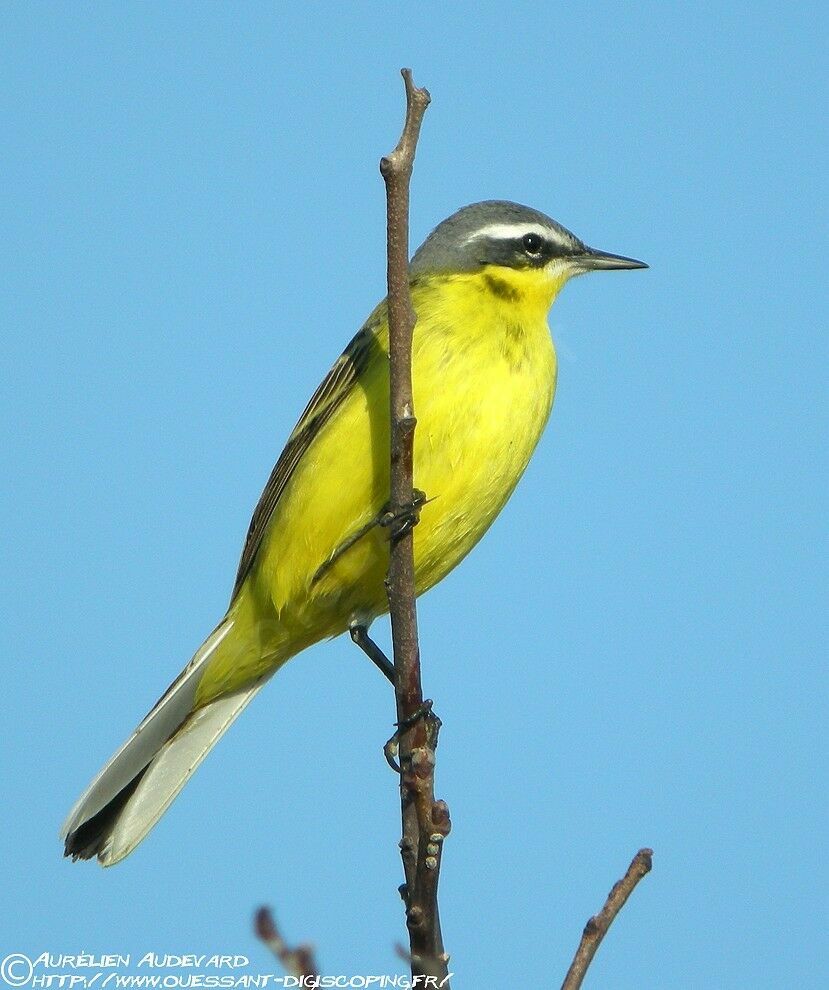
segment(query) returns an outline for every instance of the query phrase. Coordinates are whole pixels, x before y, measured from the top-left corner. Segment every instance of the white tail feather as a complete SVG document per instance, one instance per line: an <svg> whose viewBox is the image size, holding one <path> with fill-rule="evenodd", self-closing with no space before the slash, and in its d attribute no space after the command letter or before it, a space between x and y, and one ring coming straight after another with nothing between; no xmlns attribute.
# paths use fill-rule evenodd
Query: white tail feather
<svg viewBox="0 0 829 990"><path fill-rule="evenodd" d="M98 854L99 861L105 866L113 865L127 856L142 840L157 822L210 750L261 688L267 678L263 678L250 687L214 701L195 712L174 737L167 741L151 762L136 788L115 820Z"/></svg>
<svg viewBox="0 0 829 990"><path fill-rule="evenodd" d="M197 687L203 667L233 626L233 619L226 619L210 635L178 677L133 733L99 772L72 808L61 830L61 838L65 838L100 811L151 762L159 751L192 711Z"/></svg>

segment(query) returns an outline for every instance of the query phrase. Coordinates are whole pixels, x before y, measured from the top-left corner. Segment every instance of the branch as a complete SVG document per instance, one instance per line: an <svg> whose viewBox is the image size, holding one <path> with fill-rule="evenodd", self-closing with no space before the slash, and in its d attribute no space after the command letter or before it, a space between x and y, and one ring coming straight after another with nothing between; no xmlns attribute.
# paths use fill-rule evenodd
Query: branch
<svg viewBox="0 0 829 990"><path fill-rule="evenodd" d="M413 85L411 70L402 69L406 95L406 117L401 137L394 151L380 160L387 198L388 296L390 383L390 513L409 522L391 531L390 563L386 583L393 641L399 751L402 822L401 851L406 881L401 890L406 907L413 975L447 977L447 957L444 950L438 914L437 891L443 840L450 830L447 804L434 800L435 747L440 723L423 697L418 639L412 526L418 521L414 511L413 458L415 419L411 365L412 335L416 318L411 301L409 282L409 186L419 132L430 98L428 92Z"/></svg>
<svg viewBox="0 0 829 990"><path fill-rule="evenodd" d="M587 971L599 946L613 921L640 880L652 869L652 849L643 848L635 855L624 877L614 885L601 911L590 919L584 929L580 943L560 990L579 990Z"/></svg>
<svg viewBox="0 0 829 990"><path fill-rule="evenodd" d="M254 933L273 953L282 964L288 974L298 977L318 977L318 970L311 945L304 944L292 949L286 944L277 927L271 911L266 907L260 907L256 912L254 918Z"/></svg>

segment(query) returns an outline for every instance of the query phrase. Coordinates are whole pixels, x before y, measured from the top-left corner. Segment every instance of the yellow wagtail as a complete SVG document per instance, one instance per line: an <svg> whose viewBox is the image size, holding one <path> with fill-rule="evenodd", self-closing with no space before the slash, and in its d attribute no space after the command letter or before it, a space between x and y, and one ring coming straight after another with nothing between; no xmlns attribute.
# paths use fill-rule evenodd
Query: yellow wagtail
<svg viewBox="0 0 829 990"><path fill-rule="evenodd" d="M274 672L307 646L350 629L356 639L387 607L384 582L388 561L389 531L373 523L381 517L389 489L388 322L385 301L376 308L315 392L272 472L251 520L227 614L135 731L97 775L70 812L62 830L67 855L112 865L127 856L153 827L207 753ZM414 398L419 424L415 435L414 480L427 496L414 537L417 591L431 588L462 560L488 529L516 486L541 435L551 409L556 381L556 359L546 320L551 304L569 277L596 270L645 268L642 262L592 249L543 213L509 202L491 201L466 206L438 226L414 255L410 268L412 300L417 317L413 343Z"/></svg>

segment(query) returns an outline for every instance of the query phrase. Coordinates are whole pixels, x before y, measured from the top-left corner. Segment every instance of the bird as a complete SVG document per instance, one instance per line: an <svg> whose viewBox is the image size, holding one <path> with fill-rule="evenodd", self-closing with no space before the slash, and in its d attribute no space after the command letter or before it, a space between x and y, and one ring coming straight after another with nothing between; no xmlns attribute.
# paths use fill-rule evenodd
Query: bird
<svg viewBox="0 0 829 990"><path fill-rule="evenodd" d="M389 611L384 585L389 559L390 528L381 524L389 499L389 409L388 312L385 300L376 307L318 387L288 439L255 508L245 540L227 613L151 710L83 792L61 828L65 856L112 865L129 855L158 821L209 751L274 673L291 657L320 641L349 631L359 643L372 621ZM414 254L408 271L415 319L412 347L413 394L418 423L414 441L414 482L423 495L414 532L415 583L418 596L434 586L470 552L507 502L528 464L550 415L557 381L557 361L548 323L548 310L569 279L592 271L648 268L642 261L593 249L544 213L509 201L491 200L465 206L439 224Z"/></svg>

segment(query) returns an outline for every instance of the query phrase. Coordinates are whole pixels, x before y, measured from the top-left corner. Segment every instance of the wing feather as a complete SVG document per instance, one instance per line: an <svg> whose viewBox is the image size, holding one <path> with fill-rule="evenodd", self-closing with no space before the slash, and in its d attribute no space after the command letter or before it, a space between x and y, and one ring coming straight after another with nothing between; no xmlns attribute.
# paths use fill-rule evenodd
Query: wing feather
<svg viewBox="0 0 829 990"><path fill-rule="evenodd" d="M231 597L233 601L251 569L278 501L301 459L323 427L347 397L372 360L381 350L376 337L377 317L373 316L355 336L315 392L291 434L282 453L273 469L255 509L248 530Z"/></svg>

